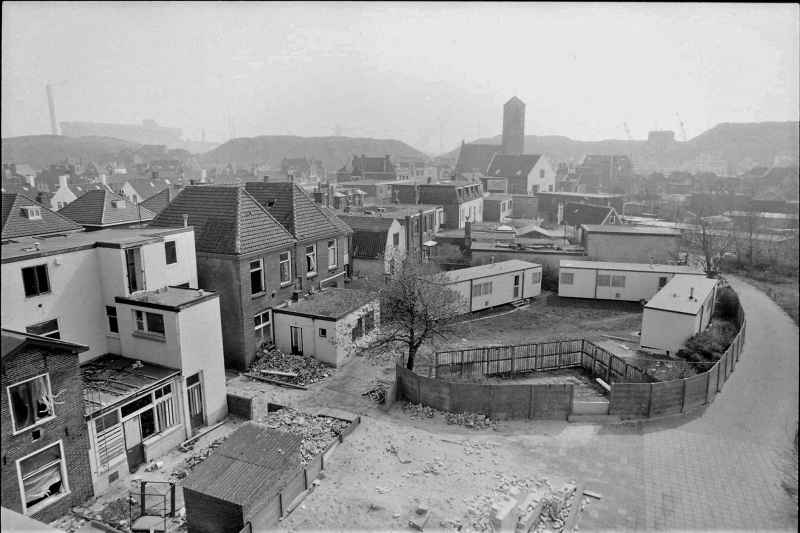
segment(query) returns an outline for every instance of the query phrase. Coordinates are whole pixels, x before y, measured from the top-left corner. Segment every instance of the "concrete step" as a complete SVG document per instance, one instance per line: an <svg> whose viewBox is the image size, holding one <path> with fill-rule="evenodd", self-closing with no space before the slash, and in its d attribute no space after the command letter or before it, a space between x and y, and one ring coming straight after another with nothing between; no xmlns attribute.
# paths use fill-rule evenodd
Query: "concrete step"
<svg viewBox="0 0 800 533"><path fill-rule="evenodd" d="M522 299L514 301L510 304L516 308L520 308L525 307L528 305L528 301L526 299Z"/></svg>
<svg viewBox="0 0 800 533"><path fill-rule="evenodd" d="M581 423L588 423L611 424L621 422L621 418L617 415L582 414L573 414L568 417L568 422Z"/></svg>

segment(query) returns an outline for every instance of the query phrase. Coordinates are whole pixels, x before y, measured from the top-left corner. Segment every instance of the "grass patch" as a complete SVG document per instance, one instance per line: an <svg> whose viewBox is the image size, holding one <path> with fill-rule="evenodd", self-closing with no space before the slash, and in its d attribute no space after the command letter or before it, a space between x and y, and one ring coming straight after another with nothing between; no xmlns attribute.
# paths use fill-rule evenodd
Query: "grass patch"
<svg viewBox="0 0 800 533"><path fill-rule="evenodd" d="M798 281L798 273L796 272L790 274L777 272L771 269L747 268L738 269L734 267L729 267L724 270L740 277L766 294L791 317L795 324L800 324L800 289Z"/></svg>

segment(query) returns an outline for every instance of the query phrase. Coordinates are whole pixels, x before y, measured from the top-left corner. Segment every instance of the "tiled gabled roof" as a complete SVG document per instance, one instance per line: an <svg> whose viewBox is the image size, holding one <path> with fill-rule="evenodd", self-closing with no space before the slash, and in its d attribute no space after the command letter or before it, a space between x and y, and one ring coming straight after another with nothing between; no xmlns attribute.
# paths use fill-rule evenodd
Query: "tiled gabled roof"
<svg viewBox="0 0 800 533"><path fill-rule="evenodd" d="M188 224L195 228L196 250L201 252L237 255L290 247L295 241L291 234L263 207L243 188L243 187L195 185L185 187L165 209L149 225L153 227L183 227L183 214L188 215Z"/></svg>
<svg viewBox="0 0 800 533"><path fill-rule="evenodd" d="M60 214L84 226L95 227L105 227L151 221L156 215L145 207L135 205L116 194L105 189L90 190L60 210ZM123 203L115 205L115 201Z"/></svg>
<svg viewBox="0 0 800 533"><path fill-rule="evenodd" d="M532 154L514 155L496 154L489 165L486 175L489 177L499 177L514 178L527 177L530 172L541 156Z"/></svg>
<svg viewBox="0 0 800 533"><path fill-rule="evenodd" d="M153 179L147 178L134 178L127 180L127 183L139 194L141 198L148 198L170 186L170 182L168 180L160 178Z"/></svg>
<svg viewBox="0 0 800 533"><path fill-rule="evenodd" d="M83 230L79 224L41 205L22 194L10 194L2 193L2 239L12 239L17 237L34 236L63 233L69 233ZM41 208L41 219L34 220L28 219L23 207L32 206Z"/></svg>
<svg viewBox="0 0 800 533"><path fill-rule="evenodd" d="M180 191L181 187L170 185L159 192L149 197L142 201L141 205L149 209L157 215L167 207L177 195Z"/></svg>
<svg viewBox="0 0 800 533"><path fill-rule="evenodd" d="M249 182L245 184L246 190L284 226L300 243L349 233L353 231L331 211L326 209L318 204L301 188L293 182Z"/></svg>
<svg viewBox="0 0 800 533"><path fill-rule="evenodd" d="M502 146L498 145L476 144L462 144L455 170L456 173L473 172L485 173L494 155L500 152Z"/></svg>
<svg viewBox="0 0 800 533"><path fill-rule="evenodd" d="M566 203L564 207L564 217L567 225L577 227L585 224L592 225L598 225L603 224L610 215L615 213L614 207L603 206L590 204L570 203Z"/></svg>

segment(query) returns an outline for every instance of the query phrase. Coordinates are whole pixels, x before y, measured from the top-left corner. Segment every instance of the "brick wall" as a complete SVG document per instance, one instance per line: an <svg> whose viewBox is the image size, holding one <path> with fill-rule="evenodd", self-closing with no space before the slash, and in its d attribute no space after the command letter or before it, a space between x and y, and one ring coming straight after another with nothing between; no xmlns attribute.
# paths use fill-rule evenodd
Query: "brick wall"
<svg viewBox="0 0 800 533"><path fill-rule="evenodd" d="M189 533L238 533L244 525L244 513L241 506L233 503L224 501L202 493L183 488L187 524Z"/></svg>
<svg viewBox="0 0 800 533"><path fill-rule="evenodd" d="M77 353L46 353L42 348L31 347L26 350L6 358L2 361L2 383L0 417L2 424L1 448L3 456L2 479L2 505L18 512L22 512L22 498L19 487L16 460L46 447L61 440L63 445L70 494L30 516L39 520L49 522L68 512L70 508L93 496L91 474L88 454L89 446L88 430L83 418L82 385ZM8 400L7 387L28 378L45 373L49 374L53 395L61 393L55 406L56 418L16 435L12 435L12 424ZM41 430L41 438L32 442L32 429Z"/></svg>

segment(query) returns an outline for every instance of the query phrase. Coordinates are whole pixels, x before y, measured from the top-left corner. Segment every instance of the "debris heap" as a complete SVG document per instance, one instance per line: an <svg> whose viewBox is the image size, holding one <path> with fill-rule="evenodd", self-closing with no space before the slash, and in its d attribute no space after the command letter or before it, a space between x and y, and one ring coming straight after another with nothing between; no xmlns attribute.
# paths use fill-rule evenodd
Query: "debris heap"
<svg viewBox="0 0 800 533"><path fill-rule="evenodd" d="M303 439L301 445L302 464L306 464L318 454L325 451L328 445L339 437L349 424L347 421L325 416L317 416L311 415L287 408L283 408L269 413L260 421L269 428L281 430L301 435Z"/></svg>
<svg viewBox="0 0 800 533"><path fill-rule="evenodd" d="M286 354L277 349L274 345L266 345L258 351L257 359L251 364L250 373L267 377L274 377L279 380L296 385L304 386L321 381L333 373L334 368L310 356ZM274 376L270 375L268 371L275 371L281 373Z"/></svg>
<svg viewBox="0 0 800 533"><path fill-rule="evenodd" d="M452 413L440 411L424 405L407 402L403 406L403 410L410 418L415 419L441 417L450 425L460 425L474 429L496 429L496 421L485 415L477 413Z"/></svg>
<svg viewBox="0 0 800 533"><path fill-rule="evenodd" d="M184 479L190 471L210 456L213 451L221 445L227 436L213 440L207 447L206 447L184 459L184 465L173 470L170 476L171 481Z"/></svg>

